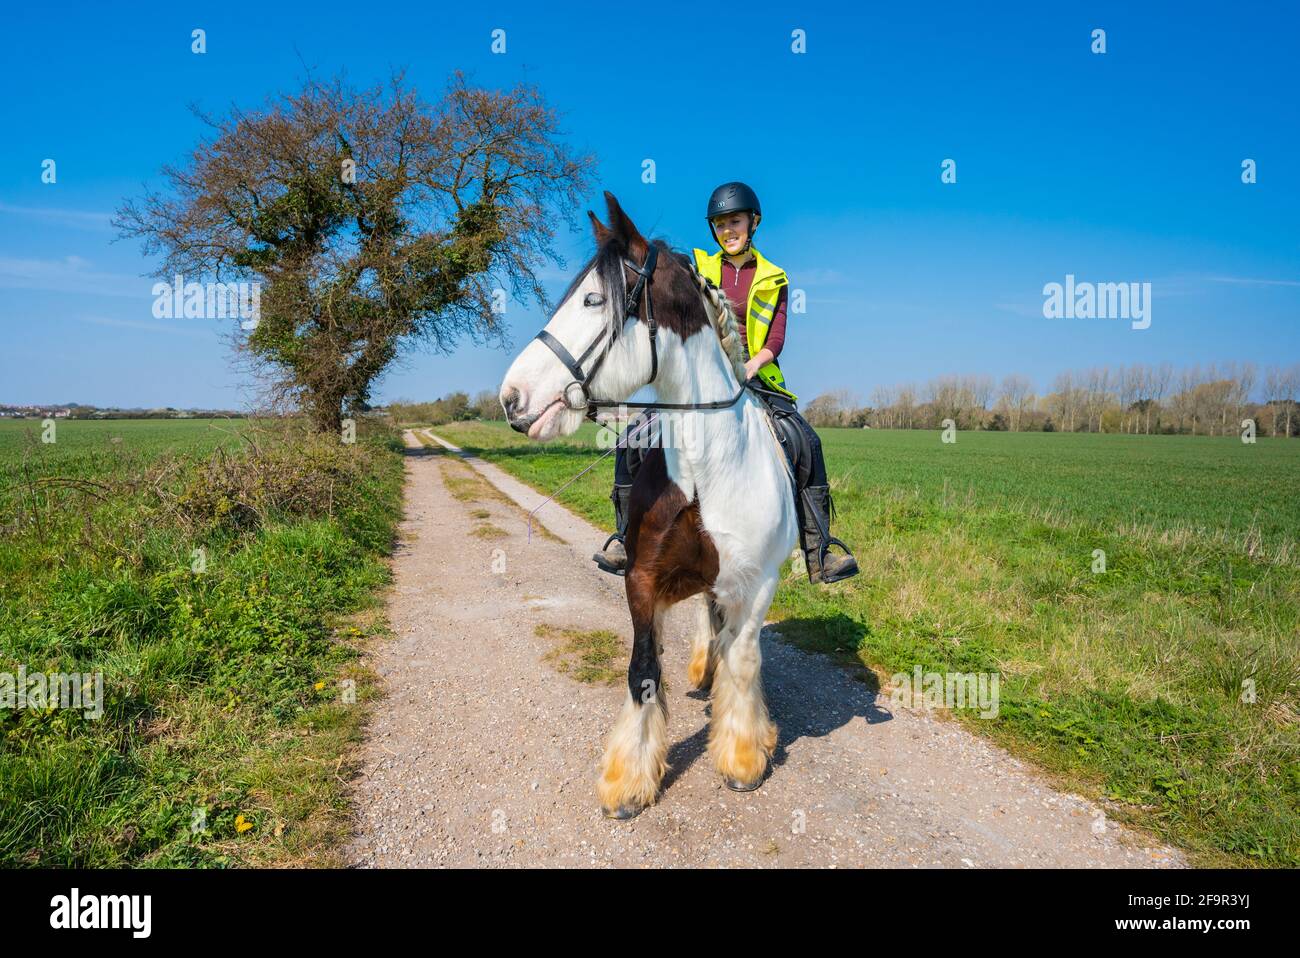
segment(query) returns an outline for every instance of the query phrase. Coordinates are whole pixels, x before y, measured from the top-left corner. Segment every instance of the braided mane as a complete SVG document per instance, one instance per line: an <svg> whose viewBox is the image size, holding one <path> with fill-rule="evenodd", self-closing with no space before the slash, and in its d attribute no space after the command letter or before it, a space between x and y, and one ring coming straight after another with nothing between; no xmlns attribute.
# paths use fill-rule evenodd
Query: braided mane
<svg viewBox="0 0 1300 958"><path fill-rule="evenodd" d="M723 349L731 363L733 371L739 383L745 383L745 364L744 351L738 326L738 322L729 298L699 272L692 259L688 263L692 275L701 294L705 301L706 308Z"/></svg>
<svg viewBox="0 0 1300 958"><path fill-rule="evenodd" d="M738 383L746 383L744 349L739 331L737 318L729 298L699 272L692 257L688 259L688 265L702 296L724 352L730 361ZM782 441L777 434L773 417L764 415L762 419L779 451ZM786 456L778 452L776 456L788 477L794 478L793 468Z"/></svg>

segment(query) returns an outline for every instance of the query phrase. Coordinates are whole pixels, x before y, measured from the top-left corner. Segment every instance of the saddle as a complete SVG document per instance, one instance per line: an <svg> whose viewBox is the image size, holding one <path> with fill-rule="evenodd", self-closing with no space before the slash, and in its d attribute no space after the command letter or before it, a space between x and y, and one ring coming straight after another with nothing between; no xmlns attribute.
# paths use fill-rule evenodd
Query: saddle
<svg viewBox="0 0 1300 958"><path fill-rule="evenodd" d="M779 394L755 385L751 382L750 387L762 400L769 413L777 438L790 466L796 492L808 486L811 476L813 461L812 446L795 407Z"/></svg>
<svg viewBox="0 0 1300 958"><path fill-rule="evenodd" d="M797 500L798 491L808 486L811 476L813 461L812 447L795 407L782 395L758 386L751 381L748 387L759 396L768 412L776 436L790 466ZM643 442L628 444L626 453L629 470L635 475L649 449L658 445L653 426Z"/></svg>

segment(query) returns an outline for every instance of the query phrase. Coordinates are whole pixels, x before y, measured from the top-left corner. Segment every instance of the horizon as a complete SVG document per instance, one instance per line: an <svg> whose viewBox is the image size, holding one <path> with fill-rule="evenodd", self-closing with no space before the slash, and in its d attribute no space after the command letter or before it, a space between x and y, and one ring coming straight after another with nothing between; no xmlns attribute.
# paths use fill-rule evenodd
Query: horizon
<svg viewBox="0 0 1300 958"><path fill-rule="evenodd" d="M1248 404L1263 406L1300 402L1293 390L1300 387L1300 364L1258 366L1227 361L1217 364L1197 364L1181 367L1166 363L1060 370L1045 389L1029 379L1031 407L1037 409L1062 389L1083 390L1090 373L1103 374L1101 388L1108 396L1120 388L1120 378L1134 372L1164 376L1158 394L1151 397L1157 406L1180 393L1209 384L1246 381L1249 385L1242 397ZM890 403L878 403L876 397L843 388L824 390L807 399L849 399L856 408L871 409L892 405L901 391L910 391L912 399L926 405L934 400L924 398L931 389L947 386L965 386L984 380L990 392L985 405L976 407L991 411L997 408L1004 381L979 373L941 373L918 382L876 384L872 391L884 391ZM0 398L0 409L21 409L86 408L101 411L141 412L168 410L179 412L209 411L271 416L296 415L297 411L276 409L273 405L222 406L210 405L177 406L172 404L136 405L36 401L16 402ZM453 389L432 397L395 396L366 403L367 409L384 409L395 404L410 405L429 404L461 394L473 401L486 392L496 396L496 387L487 386L479 388ZM1269 371L1290 372L1291 397L1270 395L1266 375ZM1128 406L1142 402L1144 397L1134 396ZM1003 379L1013 379L1020 374L1012 373ZM1140 388L1154 388L1154 384L1143 384Z"/></svg>

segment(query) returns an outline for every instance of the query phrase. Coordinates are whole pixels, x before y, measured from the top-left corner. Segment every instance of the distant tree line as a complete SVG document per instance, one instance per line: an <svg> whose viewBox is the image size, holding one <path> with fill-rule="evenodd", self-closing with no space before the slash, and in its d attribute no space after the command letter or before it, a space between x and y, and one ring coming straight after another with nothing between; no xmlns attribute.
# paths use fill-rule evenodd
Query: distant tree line
<svg viewBox="0 0 1300 958"><path fill-rule="evenodd" d="M904 429L939 429L949 418L961 429L1000 431L1092 432L1146 434L1238 435L1244 418L1254 420L1259 435L1300 437L1300 364L1267 367L1262 372L1252 363L1226 363L1177 369L1166 363L1157 365L1138 364L1063 372L1054 378L1050 392L1039 395L1029 377L1012 373L999 382L986 375L941 375L921 384L874 387L868 405L861 405L852 391L843 389L821 394L803 407L803 414L812 425ZM505 421L496 391L482 390L472 399L464 392L455 392L433 402L395 401L387 410L399 422L440 424L472 419Z"/></svg>
<svg viewBox="0 0 1300 958"><path fill-rule="evenodd" d="M489 390L484 390L477 393L472 400L466 392L454 392L433 402L414 402L402 399L389 404L387 410L397 423L414 423L440 425L450 422L478 419L483 420L505 420L505 415L496 392Z"/></svg>
<svg viewBox="0 0 1300 958"><path fill-rule="evenodd" d="M240 418L266 414L246 411L215 409L179 409L172 407L160 407L148 409L138 408L125 409L113 407L103 408L75 403L63 405L47 405L18 407L0 405L0 418L33 419L43 419L48 417L72 419L185 419Z"/></svg>
<svg viewBox="0 0 1300 958"><path fill-rule="evenodd" d="M1253 419L1260 435L1300 436L1300 364L1268 367L1261 373L1253 363L1226 363L1177 369L1167 363L1156 365L1104 366L1058 374L1047 394L1037 394L1032 380L1014 373L999 382L985 375L944 375L923 383L876 387L864 407L848 389L821 394L805 406L804 415L813 426L936 429L949 418L961 429L1212 435L1238 435L1243 419Z"/></svg>

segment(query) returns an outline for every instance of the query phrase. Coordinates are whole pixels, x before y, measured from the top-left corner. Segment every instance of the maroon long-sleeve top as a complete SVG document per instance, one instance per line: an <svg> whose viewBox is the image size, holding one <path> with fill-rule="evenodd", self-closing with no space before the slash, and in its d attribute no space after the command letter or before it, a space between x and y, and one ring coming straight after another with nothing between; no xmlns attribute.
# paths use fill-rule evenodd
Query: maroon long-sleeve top
<svg viewBox="0 0 1300 958"><path fill-rule="evenodd" d="M738 318L741 336L746 343L746 355L749 356L745 318L749 291L755 274L757 263L753 257L737 269L724 257L722 263L721 287L728 297ZM787 311L787 286L782 286L779 290L776 304L767 336L762 347L771 350L774 358L779 356L785 339Z"/></svg>

